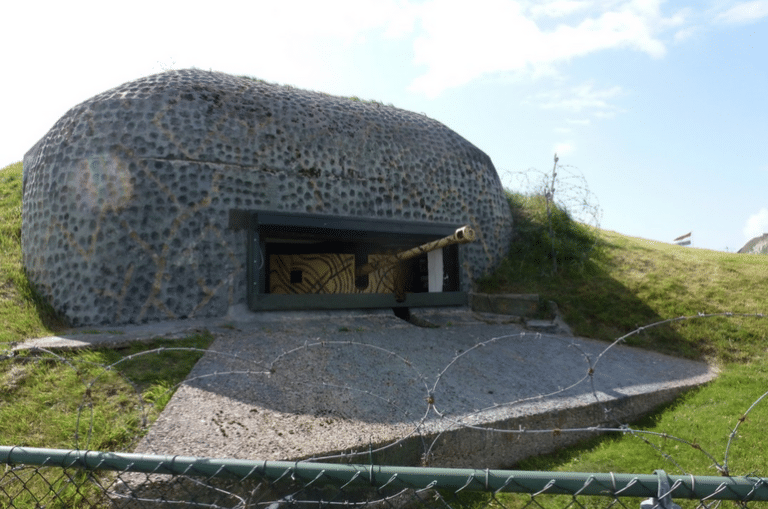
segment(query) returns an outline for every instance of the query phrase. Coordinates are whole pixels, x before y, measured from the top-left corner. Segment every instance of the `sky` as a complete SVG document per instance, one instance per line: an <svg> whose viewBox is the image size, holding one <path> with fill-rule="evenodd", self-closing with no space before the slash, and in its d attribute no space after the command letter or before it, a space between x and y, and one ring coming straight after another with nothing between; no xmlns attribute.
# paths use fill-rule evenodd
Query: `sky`
<svg viewBox="0 0 768 509"><path fill-rule="evenodd" d="M27 1L4 3L0 10L4 22L0 35L0 168L19 160L71 107L119 84L170 69L196 68L249 76L306 89L376 101L424 114L447 125L490 156L506 188L530 191L551 170L555 153L562 167L554 198L580 200L586 187L590 207L600 207L599 226L620 233L668 243L690 231L693 247L733 252L768 228L768 1L550 0L360 0L138 1ZM585 209L577 204L569 206L578 218Z"/></svg>

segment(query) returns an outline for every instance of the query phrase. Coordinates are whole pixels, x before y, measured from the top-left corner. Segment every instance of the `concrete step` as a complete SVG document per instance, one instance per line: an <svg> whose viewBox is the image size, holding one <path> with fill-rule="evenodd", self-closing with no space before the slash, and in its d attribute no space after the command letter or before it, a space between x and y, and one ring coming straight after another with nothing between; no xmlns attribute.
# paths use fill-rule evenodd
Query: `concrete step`
<svg viewBox="0 0 768 509"><path fill-rule="evenodd" d="M538 294L499 294L469 293L469 300L470 306L473 311L487 313L491 313L524 317L533 317L538 313L540 300Z"/></svg>
<svg viewBox="0 0 768 509"><path fill-rule="evenodd" d="M537 332L552 334L573 335L571 329L565 322L560 314L557 304L553 301L548 301L546 305L547 313L553 318L549 319L542 319L536 316L542 314L539 294L493 294L469 293L470 308L476 313L485 314L505 315L513 317L527 329Z"/></svg>

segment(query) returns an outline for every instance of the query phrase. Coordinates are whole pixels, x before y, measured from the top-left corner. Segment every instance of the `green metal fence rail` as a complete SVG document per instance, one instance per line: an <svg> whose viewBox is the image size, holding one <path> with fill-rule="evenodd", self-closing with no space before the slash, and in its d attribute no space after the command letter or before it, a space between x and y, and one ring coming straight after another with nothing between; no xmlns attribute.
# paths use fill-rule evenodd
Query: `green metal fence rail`
<svg viewBox="0 0 768 509"><path fill-rule="evenodd" d="M768 478L718 476L668 475L660 470L653 474L546 472L452 468L407 467L373 465L318 463L306 461L292 462L202 458L177 456L0 446L0 461L6 464L6 472L20 466L53 467L82 470L86 472L105 471L199 478L243 481L252 480L265 480L270 483L289 478L305 488L330 485L346 489L350 487L375 487L378 491L385 486L389 489L444 490L451 492L527 493L533 495L555 495L623 497L694 499L701 501L732 500L741 502L768 501ZM5 483L0 476L0 495Z"/></svg>

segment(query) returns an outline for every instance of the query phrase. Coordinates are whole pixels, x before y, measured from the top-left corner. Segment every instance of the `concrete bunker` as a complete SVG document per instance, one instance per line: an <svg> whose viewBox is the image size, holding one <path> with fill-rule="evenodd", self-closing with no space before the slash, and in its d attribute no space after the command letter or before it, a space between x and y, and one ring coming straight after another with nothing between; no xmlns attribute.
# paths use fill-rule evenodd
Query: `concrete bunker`
<svg viewBox="0 0 768 509"><path fill-rule="evenodd" d="M24 157L22 246L24 263L32 282L73 325L136 323L183 318L225 316L231 306L248 304L253 310L462 305L475 278L492 270L507 250L512 234L511 214L498 176L489 157L446 126L425 116L376 103L361 102L225 74L186 69L149 76L111 89L69 110ZM407 269L405 278L394 273L370 275L366 284L359 278L343 277L318 285L317 267L359 266L395 252L449 235L466 224L478 234L474 243L449 246L398 266ZM399 294L394 288L396 277L407 281Z"/></svg>

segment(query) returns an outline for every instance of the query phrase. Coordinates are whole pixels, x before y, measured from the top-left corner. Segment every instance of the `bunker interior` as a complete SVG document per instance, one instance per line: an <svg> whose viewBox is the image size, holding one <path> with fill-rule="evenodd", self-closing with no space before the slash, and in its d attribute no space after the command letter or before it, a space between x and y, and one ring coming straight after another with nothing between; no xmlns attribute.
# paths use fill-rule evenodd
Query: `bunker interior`
<svg viewBox="0 0 768 509"><path fill-rule="evenodd" d="M358 218L268 211L238 212L241 221L247 222L248 241L247 262L248 305L251 310L386 308L448 306L467 305L467 293L462 290L462 251L457 244L448 245L393 264L383 264L379 270L366 271L365 267L376 266L392 255L454 234L460 225L454 224Z"/></svg>

